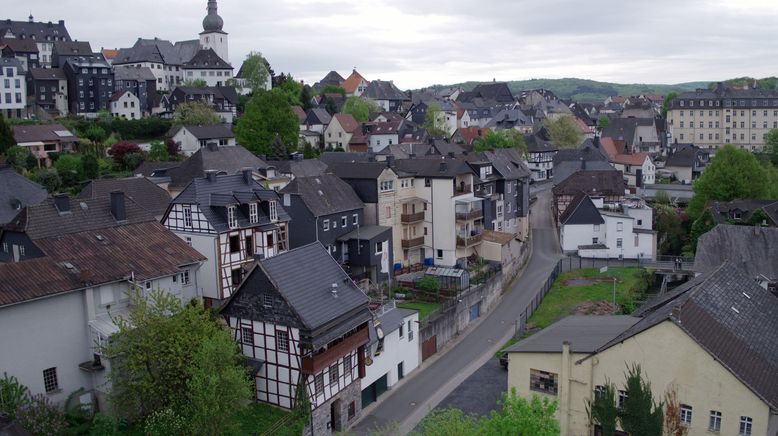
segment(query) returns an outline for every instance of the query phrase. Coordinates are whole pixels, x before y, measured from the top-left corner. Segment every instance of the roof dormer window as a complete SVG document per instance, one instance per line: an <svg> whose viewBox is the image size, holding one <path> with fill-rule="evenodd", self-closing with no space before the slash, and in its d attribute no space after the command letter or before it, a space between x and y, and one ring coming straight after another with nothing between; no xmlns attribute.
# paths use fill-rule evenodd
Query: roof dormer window
<svg viewBox="0 0 778 436"><path fill-rule="evenodd" d="M230 228L234 228L238 227L238 224L236 212L236 207L234 206L228 206L227 210L228 226Z"/></svg>
<svg viewBox="0 0 778 436"><path fill-rule="evenodd" d="M250 223L254 223L258 222L258 204L255 202L249 204L249 221Z"/></svg>
<svg viewBox="0 0 778 436"><path fill-rule="evenodd" d="M274 200L270 200L269 203L269 217L271 222L276 222L278 219L278 213L277 202Z"/></svg>

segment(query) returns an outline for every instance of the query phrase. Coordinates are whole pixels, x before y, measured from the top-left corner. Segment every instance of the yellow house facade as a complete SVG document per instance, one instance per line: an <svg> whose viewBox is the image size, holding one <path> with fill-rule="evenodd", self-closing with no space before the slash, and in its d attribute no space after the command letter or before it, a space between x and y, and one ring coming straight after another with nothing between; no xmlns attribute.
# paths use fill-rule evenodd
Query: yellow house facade
<svg viewBox="0 0 778 436"><path fill-rule="evenodd" d="M587 402L594 400L595 390L609 381L619 390L624 388L628 367L639 363L644 377L650 381L655 400L662 401L667 391L675 391L689 435L755 435L776 436L778 432L778 383L777 334L773 327L778 298L764 290L744 273L728 263L711 273L700 277L670 293L670 297L638 312L637 317L621 316L602 317L572 316L564 319L510 348L508 384L521 395L529 398L536 394L558 400L558 417L563 435L591 435L593 430L586 411Z"/></svg>

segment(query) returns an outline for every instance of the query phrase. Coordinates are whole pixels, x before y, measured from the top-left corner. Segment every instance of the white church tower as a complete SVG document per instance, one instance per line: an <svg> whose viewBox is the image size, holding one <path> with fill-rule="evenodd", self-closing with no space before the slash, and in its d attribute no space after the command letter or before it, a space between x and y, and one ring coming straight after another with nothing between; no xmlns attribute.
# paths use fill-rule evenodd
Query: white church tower
<svg viewBox="0 0 778 436"><path fill-rule="evenodd" d="M223 20L217 13L217 0L209 0L207 10L208 12L203 21L203 32L200 33L200 44L201 48L206 49L211 48L225 62L230 63L228 52L228 34L222 30L223 26Z"/></svg>

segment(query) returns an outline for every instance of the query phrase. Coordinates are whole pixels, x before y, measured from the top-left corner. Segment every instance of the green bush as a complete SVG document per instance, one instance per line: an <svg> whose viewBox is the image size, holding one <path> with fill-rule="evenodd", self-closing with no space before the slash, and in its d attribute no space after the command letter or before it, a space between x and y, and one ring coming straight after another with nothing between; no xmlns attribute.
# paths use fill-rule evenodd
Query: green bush
<svg viewBox="0 0 778 436"><path fill-rule="evenodd" d="M17 409L28 401L28 388L20 383L16 377L10 376L4 372L3 377L0 381L0 413L4 413L14 419Z"/></svg>
<svg viewBox="0 0 778 436"><path fill-rule="evenodd" d="M31 174L31 180L41 185L50 193L58 192L62 186L62 181L56 169L53 168L49 169L41 169Z"/></svg>
<svg viewBox="0 0 778 436"><path fill-rule="evenodd" d="M440 290L440 285L438 281L435 277L431 276L423 276L415 285L417 290L422 293L429 297L433 297L438 298Z"/></svg>
<svg viewBox="0 0 778 436"><path fill-rule="evenodd" d="M172 408L166 408L154 412L145 420L144 431L147 436L163 436L183 434L186 427L186 422L184 418L176 413Z"/></svg>
<svg viewBox="0 0 778 436"><path fill-rule="evenodd" d="M66 187L72 187L79 183L82 178L81 175L81 160L79 156L70 154L63 154L55 163L55 167L62 181L62 184Z"/></svg>
<svg viewBox="0 0 778 436"><path fill-rule="evenodd" d="M16 412L16 419L22 427L33 435L38 436L60 435L65 431L67 424L63 411L57 405L53 403L43 394L32 396L27 395L27 401L18 408Z"/></svg>

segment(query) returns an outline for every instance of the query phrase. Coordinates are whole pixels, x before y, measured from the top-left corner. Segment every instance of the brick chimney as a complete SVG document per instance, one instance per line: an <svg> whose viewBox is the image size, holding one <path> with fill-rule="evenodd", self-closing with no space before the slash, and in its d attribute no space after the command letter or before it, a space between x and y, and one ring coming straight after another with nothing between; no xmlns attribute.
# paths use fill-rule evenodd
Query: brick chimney
<svg viewBox="0 0 778 436"><path fill-rule="evenodd" d="M110 201L111 213L116 221L126 221L126 214L125 197L123 192L118 190L110 192Z"/></svg>

